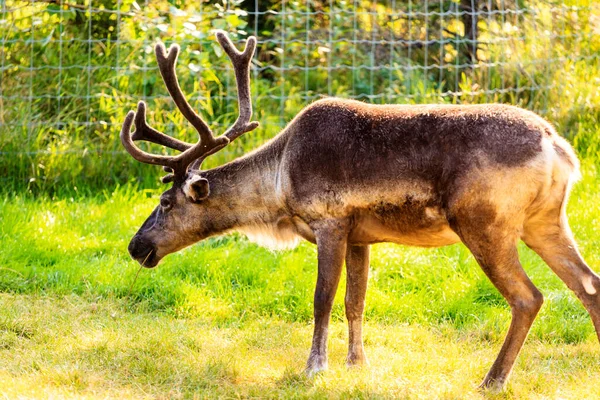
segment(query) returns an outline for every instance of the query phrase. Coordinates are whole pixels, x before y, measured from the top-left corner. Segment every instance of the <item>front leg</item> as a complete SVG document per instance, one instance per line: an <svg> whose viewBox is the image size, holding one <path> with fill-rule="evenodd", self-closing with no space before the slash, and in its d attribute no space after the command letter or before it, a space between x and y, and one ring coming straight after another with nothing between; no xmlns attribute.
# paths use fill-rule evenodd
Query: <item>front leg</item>
<svg viewBox="0 0 600 400"><path fill-rule="evenodd" d="M362 335L362 322L365 303L365 296L367 287L370 249L368 245L358 246L353 246L349 245L347 249L346 260L347 281L346 290L345 305L349 331L349 343L348 354L346 362L348 366L360 365L368 363L364 354Z"/></svg>
<svg viewBox="0 0 600 400"><path fill-rule="evenodd" d="M339 281L346 251L346 247L348 231L348 224L342 221L333 220L329 221L321 221L312 227L315 235L318 253L318 275L314 299L314 313L315 325L311 351L307 362L306 373L311 376L320 371L327 369L327 345L328 329L332 306Z"/></svg>

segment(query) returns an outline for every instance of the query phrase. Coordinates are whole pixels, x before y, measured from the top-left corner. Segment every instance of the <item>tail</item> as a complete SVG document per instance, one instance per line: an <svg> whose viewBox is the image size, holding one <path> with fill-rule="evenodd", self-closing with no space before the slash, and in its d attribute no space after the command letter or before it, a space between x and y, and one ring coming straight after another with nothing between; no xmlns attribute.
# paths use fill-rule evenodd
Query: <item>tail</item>
<svg viewBox="0 0 600 400"><path fill-rule="evenodd" d="M552 138L552 147L554 152L553 179L553 185L558 192L557 195L562 198L560 209L560 216L561 224L570 233L567 220L566 209L572 187L574 183L581 179L580 167L580 163L571 145L562 137L555 133Z"/></svg>
<svg viewBox="0 0 600 400"><path fill-rule="evenodd" d="M560 163L563 164L563 168L567 168L569 171L569 181L571 185L581 179L580 167L580 163L578 158L576 155L574 150L570 144L562 137L557 134L553 136L553 149Z"/></svg>

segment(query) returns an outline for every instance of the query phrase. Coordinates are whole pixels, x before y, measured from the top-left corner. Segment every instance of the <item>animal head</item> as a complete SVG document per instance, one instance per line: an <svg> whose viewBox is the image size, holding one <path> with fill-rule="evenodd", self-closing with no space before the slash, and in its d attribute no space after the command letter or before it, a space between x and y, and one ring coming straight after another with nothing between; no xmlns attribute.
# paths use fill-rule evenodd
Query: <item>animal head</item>
<svg viewBox="0 0 600 400"><path fill-rule="evenodd" d="M233 64L238 90L239 116L233 125L221 136L216 137L207 124L191 107L185 98L177 79L175 67L179 49L178 45L172 45L167 52L163 44L159 43L155 49L159 69L164 82L177 107L196 130L199 136L198 142L193 144L184 142L166 135L150 127L146 121L146 106L144 102L138 102L137 112L130 111L126 116L120 135L122 144L135 159L141 162L161 166L169 174L162 178L163 183L172 183L172 187L161 195L160 202L132 239L128 248L131 256L144 266L153 268L166 255L192 244L206 237L214 218L221 217L218 205L211 197L211 184L201 170L201 165L206 157L222 149L241 135L258 127L258 122L251 122L252 110L249 79L250 64L256 45L256 39L252 37L248 38L244 52L238 52L224 31L216 31L217 40ZM135 145L136 140L147 141L180 151L178 155L170 156L147 153ZM135 131L131 132L131 126L135 124Z"/></svg>

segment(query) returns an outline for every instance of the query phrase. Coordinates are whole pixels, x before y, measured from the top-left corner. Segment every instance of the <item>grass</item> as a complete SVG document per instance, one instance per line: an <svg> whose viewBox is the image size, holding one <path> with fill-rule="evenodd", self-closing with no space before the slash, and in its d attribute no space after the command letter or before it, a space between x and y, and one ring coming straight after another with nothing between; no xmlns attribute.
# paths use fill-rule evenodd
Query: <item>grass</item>
<svg viewBox="0 0 600 400"><path fill-rule="evenodd" d="M128 186L101 195L51 199L22 195L7 196L0 204L0 389L5 397L165 398L176 397L273 397L454 398L490 396L475 390L499 349L510 320L510 310L461 244L433 250L383 244L374 247L366 314L366 350L372 365L367 369L347 371L343 364L347 342L343 308L344 280L337 295L330 338L330 371L310 381L301 374L310 347L313 290L316 278L316 249L307 243L291 251L275 253L259 247L236 235L211 239L169 257L156 270L143 270L134 286L130 287L138 268L126 253L127 241L157 202L157 193ZM579 398L600 396L600 389L590 384L600 377L599 347L590 319L575 297L536 255L522 245L519 250L526 270L547 299L517 364L508 391L499 398L548 397ZM585 258L594 269L600 268L600 180L594 163L584 162L582 181L576 186L569 207L570 221Z"/></svg>
<svg viewBox="0 0 600 400"><path fill-rule="evenodd" d="M71 295L56 297L5 294L0 296L0 326L3 332L0 365L0 379L5 398L27 397L146 398L237 398L241 397L272 398L489 398L476 390L476 386L495 356L500 343L497 339L486 340L448 324L433 327L417 324L386 324L371 322L366 323L366 343L370 358L369 369L347 370L343 365L346 347L346 333L344 323L334 322L330 335L330 371L310 381L301 374L310 341L311 327L305 323L287 322L274 318L260 318L237 322L236 326L216 326L204 318L175 318L167 314L143 311L132 313L127 300L107 299L94 300L85 296ZM591 337L579 344L559 345L536 339L528 341L518 363L508 392L495 398L592 398L600 395L600 389L591 383L600 378L600 363L597 344Z"/></svg>

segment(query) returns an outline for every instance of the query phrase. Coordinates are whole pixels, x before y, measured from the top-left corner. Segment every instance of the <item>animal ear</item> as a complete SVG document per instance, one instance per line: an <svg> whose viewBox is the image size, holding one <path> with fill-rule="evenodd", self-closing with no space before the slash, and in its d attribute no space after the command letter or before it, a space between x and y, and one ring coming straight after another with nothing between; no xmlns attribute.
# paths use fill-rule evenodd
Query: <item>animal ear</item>
<svg viewBox="0 0 600 400"><path fill-rule="evenodd" d="M186 181L184 188L184 192L189 199L194 202L199 202L207 198L210 193L210 189L208 180L204 178L200 177L196 175Z"/></svg>

